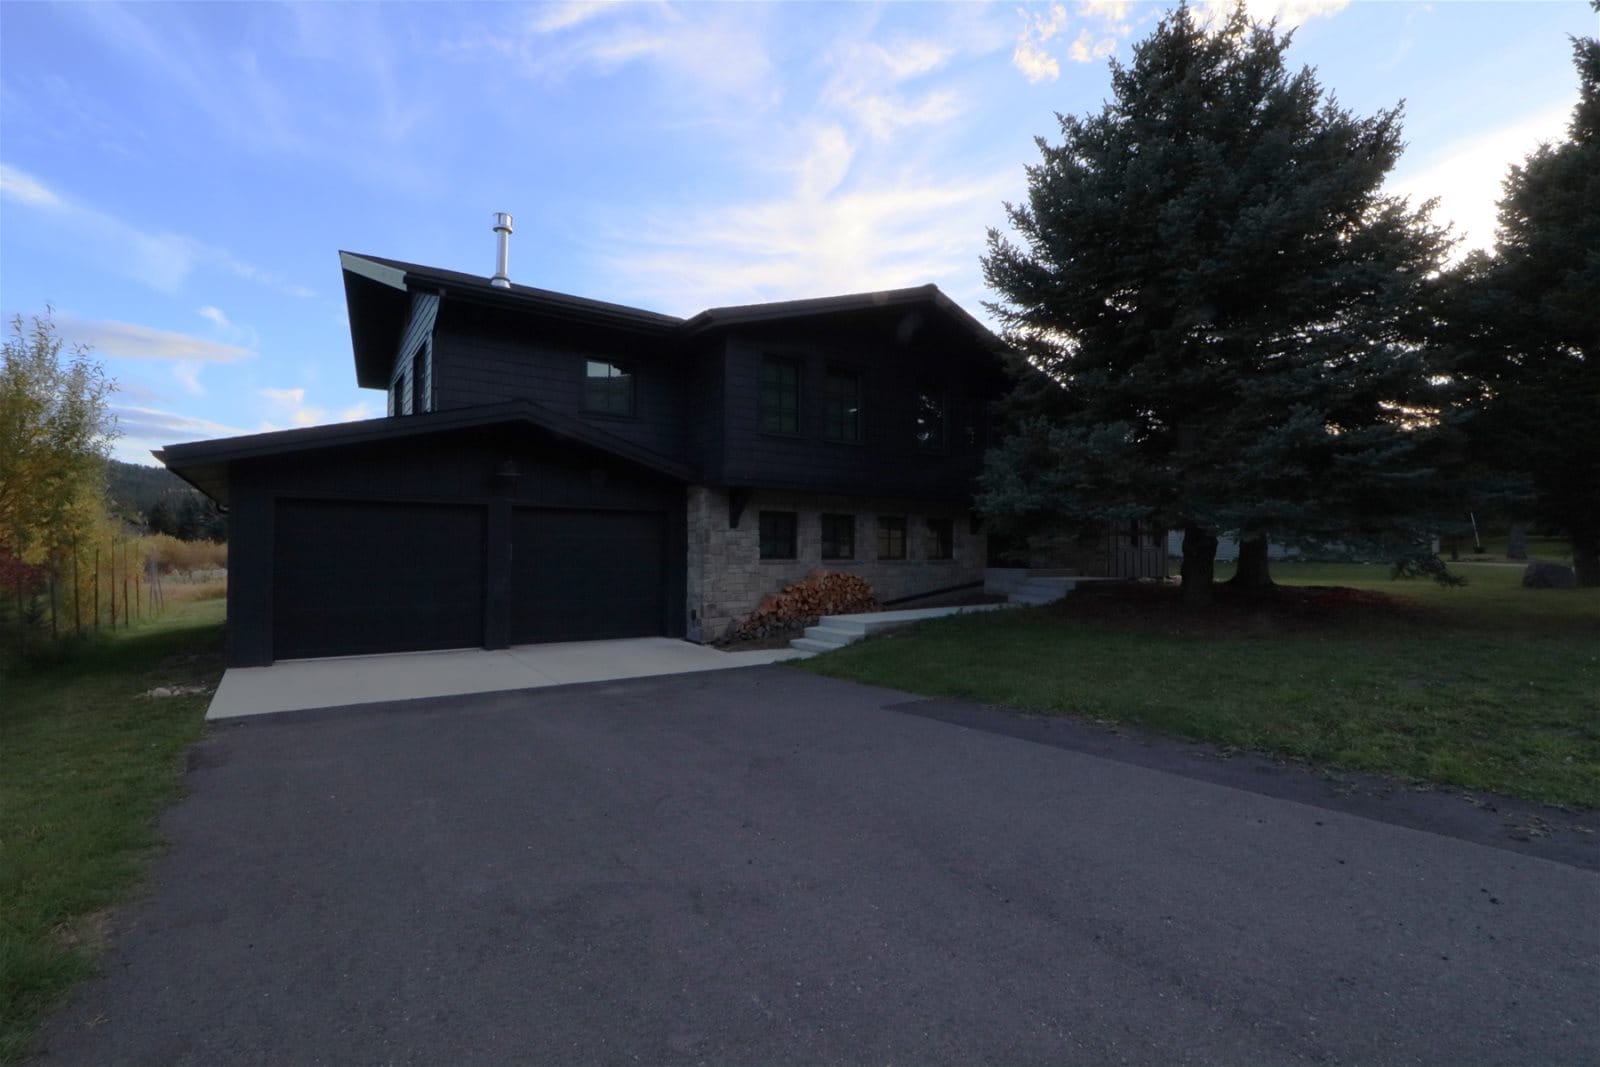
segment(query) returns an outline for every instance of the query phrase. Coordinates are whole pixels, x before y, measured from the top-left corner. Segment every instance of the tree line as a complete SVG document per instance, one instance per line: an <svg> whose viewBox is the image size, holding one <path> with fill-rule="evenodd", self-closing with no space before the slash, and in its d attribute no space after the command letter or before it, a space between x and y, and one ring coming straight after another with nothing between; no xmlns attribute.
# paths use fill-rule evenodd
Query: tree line
<svg viewBox="0 0 1600 1067"><path fill-rule="evenodd" d="M1433 201L1414 206L1381 188L1402 150L1401 106L1362 117L1340 107L1310 68L1290 69L1291 34L1251 20L1242 6L1214 27L1183 5L1168 13L1125 65L1111 62L1112 96L1098 113L1059 116L1060 143L1037 139L1041 160L1027 168L1028 200L1006 206L1012 235L990 230L983 268L1011 354L1013 387L1001 410L1006 431L987 457L979 504L1004 533L1135 520L1182 531L1184 599L1210 599L1218 533L1235 533L1242 544L1236 585L1269 586L1268 540L1370 546L1393 557L1432 557L1430 541L1487 508L1536 518L1569 537L1580 585L1600 586L1600 64L1600 42L1572 40L1581 93L1564 142L1543 146L1506 177L1495 248L1449 264L1453 235L1432 220Z"/></svg>

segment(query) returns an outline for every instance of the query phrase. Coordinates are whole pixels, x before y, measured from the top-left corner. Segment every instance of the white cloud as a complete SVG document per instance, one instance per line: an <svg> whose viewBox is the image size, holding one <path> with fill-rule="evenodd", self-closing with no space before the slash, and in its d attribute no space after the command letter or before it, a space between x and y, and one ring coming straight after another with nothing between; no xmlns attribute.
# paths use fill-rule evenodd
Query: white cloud
<svg viewBox="0 0 1600 1067"><path fill-rule="evenodd" d="M197 314L224 329L231 329L231 324L224 312L213 306L207 305L198 309Z"/></svg>
<svg viewBox="0 0 1600 1067"><path fill-rule="evenodd" d="M1042 13L1031 13L1019 9L1024 23L1022 32L1018 36L1011 63L1032 83L1059 79L1060 71L1059 61L1045 49L1045 43L1066 27L1067 13L1064 4L1056 3Z"/></svg>
<svg viewBox="0 0 1600 1067"><path fill-rule="evenodd" d="M1081 16L1111 23L1126 25L1132 6L1131 0L1082 0L1077 6L1077 11Z"/></svg>
<svg viewBox="0 0 1600 1067"><path fill-rule="evenodd" d="M0 164L0 195L35 207L61 207L60 198L50 189L37 179L8 165Z"/></svg>
<svg viewBox="0 0 1600 1067"><path fill-rule="evenodd" d="M567 0L567 2L542 4L535 7L533 16L529 22L530 27L539 33L549 33L567 29L593 18L616 6L612 0Z"/></svg>
<svg viewBox="0 0 1600 1067"><path fill-rule="evenodd" d="M1253 21L1264 23L1276 19L1282 28L1291 28L1317 17L1332 17L1346 8L1350 0L1245 0L1246 12ZM1202 13L1207 22L1218 23L1230 16L1236 5L1236 0L1201 0Z"/></svg>
<svg viewBox="0 0 1600 1067"><path fill-rule="evenodd" d="M257 393L268 402L269 416L262 421L261 428L266 431L284 428L284 423L296 427L301 427L359 420L372 417L371 409L365 400L330 414L326 409L306 403L307 389L303 387L261 388Z"/></svg>
<svg viewBox="0 0 1600 1067"><path fill-rule="evenodd" d="M1390 177L1389 188L1418 202L1438 196L1437 221L1450 221L1460 242L1454 253L1459 257L1474 248L1491 248L1495 237L1497 203L1503 193L1502 184L1511 165L1520 163L1543 142L1561 141L1572 109L1569 102L1549 105L1513 123L1459 140L1434 153L1418 170L1405 167Z"/></svg>
<svg viewBox="0 0 1600 1067"><path fill-rule="evenodd" d="M1089 29L1083 29L1077 36L1070 47L1069 54L1072 60L1079 63L1088 63L1108 57L1114 53L1118 42L1115 36L1096 37Z"/></svg>
<svg viewBox="0 0 1600 1067"><path fill-rule="evenodd" d="M177 332L161 330L133 323L81 319L69 314L58 313L56 319L62 338L69 342L89 345L96 354L117 358L165 360L194 364L229 363L248 358L253 354L249 349Z"/></svg>
<svg viewBox="0 0 1600 1067"><path fill-rule="evenodd" d="M205 389L198 379L204 364L186 361L175 364L172 369L173 375L185 388L191 395L204 395Z"/></svg>

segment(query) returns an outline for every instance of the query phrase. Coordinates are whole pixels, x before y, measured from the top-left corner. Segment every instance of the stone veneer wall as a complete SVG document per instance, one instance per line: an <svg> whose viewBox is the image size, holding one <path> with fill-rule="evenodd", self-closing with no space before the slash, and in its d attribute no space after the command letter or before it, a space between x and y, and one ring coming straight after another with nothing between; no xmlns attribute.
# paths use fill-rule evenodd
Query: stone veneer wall
<svg viewBox="0 0 1600 1067"><path fill-rule="evenodd" d="M856 574L868 581L880 602L983 580L987 549L986 534L972 533L967 510L956 505L907 499L752 491L735 530L728 527L728 493L694 485L688 491L687 634L690 640L711 641L723 637L735 622L756 608L763 597L776 592L818 569ZM797 557L792 560L759 560L759 513L764 510L797 512ZM821 514L854 514L856 560L821 560ZM907 559L877 560L877 519L881 514L906 517ZM954 559L930 560L927 518L948 518L953 523Z"/></svg>

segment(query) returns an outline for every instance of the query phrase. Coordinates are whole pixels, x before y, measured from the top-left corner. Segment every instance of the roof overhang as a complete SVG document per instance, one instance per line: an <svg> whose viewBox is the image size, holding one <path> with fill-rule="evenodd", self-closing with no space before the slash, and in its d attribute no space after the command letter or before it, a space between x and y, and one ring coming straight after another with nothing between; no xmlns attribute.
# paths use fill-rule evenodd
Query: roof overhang
<svg viewBox="0 0 1600 1067"><path fill-rule="evenodd" d="M694 481L696 474L692 468L576 419L525 399L499 404L409 416L381 418L172 445L152 452L165 466L225 508L229 503L230 470L235 463L496 426L525 425L560 439L573 441L682 482Z"/></svg>

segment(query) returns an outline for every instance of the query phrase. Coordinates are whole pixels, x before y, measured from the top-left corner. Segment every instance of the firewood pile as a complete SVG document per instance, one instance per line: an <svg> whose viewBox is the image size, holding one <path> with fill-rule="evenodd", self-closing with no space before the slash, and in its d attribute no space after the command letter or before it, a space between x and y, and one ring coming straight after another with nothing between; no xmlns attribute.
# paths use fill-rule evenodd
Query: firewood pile
<svg viewBox="0 0 1600 1067"><path fill-rule="evenodd" d="M753 639L799 630L808 625L815 625L821 616L877 611L879 607L869 583L861 577L851 574L819 570L779 592L764 597L757 609L736 624L729 637L738 640Z"/></svg>

